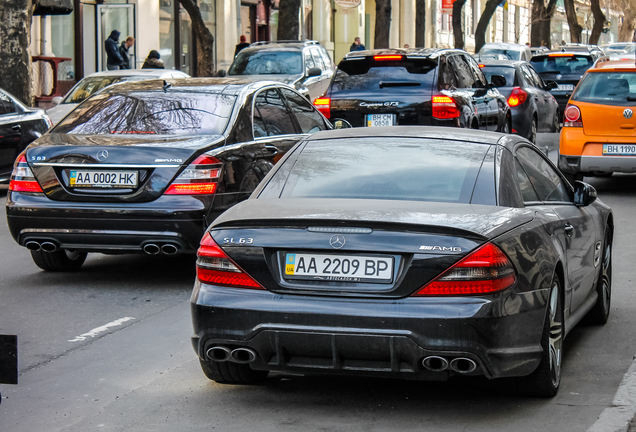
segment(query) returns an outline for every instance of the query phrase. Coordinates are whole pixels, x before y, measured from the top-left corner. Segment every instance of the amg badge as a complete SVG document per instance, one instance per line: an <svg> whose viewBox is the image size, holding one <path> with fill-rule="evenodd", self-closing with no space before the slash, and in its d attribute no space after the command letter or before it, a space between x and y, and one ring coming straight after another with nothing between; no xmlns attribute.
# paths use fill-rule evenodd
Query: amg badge
<svg viewBox="0 0 636 432"><path fill-rule="evenodd" d="M423 245L418 249L426 251L433 251L452 252L460 252L462 251L461 247L455 247L435 246Z"/></svg>

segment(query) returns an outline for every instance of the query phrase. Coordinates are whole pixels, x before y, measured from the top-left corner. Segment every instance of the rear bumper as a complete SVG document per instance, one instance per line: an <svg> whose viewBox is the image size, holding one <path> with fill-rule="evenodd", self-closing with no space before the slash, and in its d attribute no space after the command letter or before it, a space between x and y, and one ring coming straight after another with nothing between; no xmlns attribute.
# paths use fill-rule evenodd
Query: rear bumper
<svg viewBox="0 0 636 432"><path fill-rule="evenodd" d="M440 298L409 298L397 300L379 300L274 294L268 291L228 288L201 284L196 281L191 304L194 330L193 347L200 358L205 359L207 350L213 346L253 348L258 357L250 364L253 369L306 374L343 374L385 376L429 380L444 380L456 373L449 369L435 372L423 368L422 361L426 356L440 356L447 359L466 358L473 360L478 367L468 375L481 375L491 378L528 375L538 366L541 354L540 340L545 314L545 301L537 302L538 292L533 293L531 298L520 300L519 292L514 295L517 301L535 307L516 312L504 306L510 301L507 295L492 296L491 300L480 297L444 299Z"/></svg>
<svg viewBox="0 0 636 432"><path fill-rule="evenodd" d="M603 144L636 144L636 138L627 136L621 137L585 135L584 128L574 128L566 127L561 130L560 143L559 167L564 173L578 174L611 173L609 172L636 173L636 156L603 156Z"/></svg>

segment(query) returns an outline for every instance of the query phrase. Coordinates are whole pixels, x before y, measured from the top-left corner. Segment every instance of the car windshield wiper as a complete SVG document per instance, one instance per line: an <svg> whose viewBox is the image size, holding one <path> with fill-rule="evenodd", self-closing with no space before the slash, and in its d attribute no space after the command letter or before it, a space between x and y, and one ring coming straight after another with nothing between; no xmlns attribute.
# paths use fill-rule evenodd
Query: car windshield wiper
<svg viewBox="0 0 636 432"><path fill-rule="evenodd" d="M407 81L379 81L379 88L390 87L411 86L421 86L421 82Z"/></svg>
<svg viewBox="0 0 636 432"><path fill-rule="evenodd" d="M554 71L547 71L539 72L539 74L549 74L547 73L556 74L561 74L561 71L556 70Z"/></svg>

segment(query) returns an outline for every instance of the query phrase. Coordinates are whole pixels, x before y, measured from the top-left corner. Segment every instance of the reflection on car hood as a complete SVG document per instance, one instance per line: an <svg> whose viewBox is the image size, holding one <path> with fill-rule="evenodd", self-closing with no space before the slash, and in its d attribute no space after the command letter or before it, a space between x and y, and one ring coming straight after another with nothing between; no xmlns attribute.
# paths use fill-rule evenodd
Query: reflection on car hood
<svg viewBox="0 0 636 432"><path fill-rule="evenodd" d="M54 107L47 110L46 113L49 116L54 126L58 123L69 113L76 108L80 104L70 103L66 103L64 104L60 104Z"/></svg>

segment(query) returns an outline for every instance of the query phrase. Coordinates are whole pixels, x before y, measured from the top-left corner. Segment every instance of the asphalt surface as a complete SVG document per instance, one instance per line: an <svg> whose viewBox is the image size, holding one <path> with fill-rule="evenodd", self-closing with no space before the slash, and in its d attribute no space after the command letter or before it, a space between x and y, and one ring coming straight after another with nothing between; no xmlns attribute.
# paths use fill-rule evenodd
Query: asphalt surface
<svg viewBox="0 0 636 432"><path fill-rule="evenodd" d="M636 176L618 175L608 179L587 179L598 189L600 198L613 207L615 218L613 305L609 323L601 327L582 325L573 330L565 341L564 366L560 392L553 400L535 399L510 395L505 382L476 379L460 379L437 383L358 378L273 377L260 386L227 386L210 382L202 373L190 342L191 330L189 300L194 274L194 259L190 257L157 258L138 255L90 255L85 265L76 273L57 274L41 272L32 262L27 250L16 245L9 234L4 217L0 222L0 334L18 334L20 378L18 386L1 385L0 431L207 431L211 430L230 431L377 431L400 430L460 431L586 431L610 404L636 352L636 295L633 291L633 264L636 260L636 231L632 227L636 196ZM550 157L554 157L558 136L540 134L539 147L550 146ZM6 192L0 190L0 200Z"/></svg>

